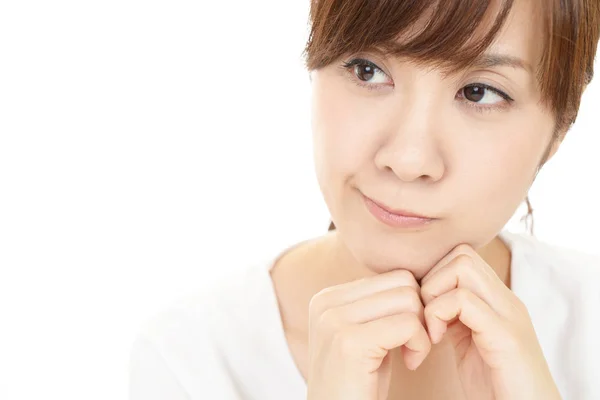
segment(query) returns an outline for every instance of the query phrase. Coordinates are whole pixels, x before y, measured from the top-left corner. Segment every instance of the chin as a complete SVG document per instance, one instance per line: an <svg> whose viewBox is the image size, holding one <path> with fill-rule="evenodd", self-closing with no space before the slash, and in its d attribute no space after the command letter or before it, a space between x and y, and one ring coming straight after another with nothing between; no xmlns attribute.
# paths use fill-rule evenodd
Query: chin
<svg viewBox="0 0 600 400"><path fill-rule="evenodd" d="M447 253L446 249L436 248L431 248L427 251L413 247L400 245L389 247L378 245L365 245L359 245L351 250L357 259L370 270L378 274L400 269L409 270L418 281L427 274L439 261Z"/></svg>
<svg viewBox="0 0 600 400"><path fill-rule="evenodd" d="M454 248L457 242L437 226L432 226L428 229L417 231L387 231L376 227L360 224L356 221L340 228L339 234L348 250L360 264L377 274L399 269L407 270L413 273L417 279L421 279L447 254ZM437 224L442 221L438 219Z"/></svg>

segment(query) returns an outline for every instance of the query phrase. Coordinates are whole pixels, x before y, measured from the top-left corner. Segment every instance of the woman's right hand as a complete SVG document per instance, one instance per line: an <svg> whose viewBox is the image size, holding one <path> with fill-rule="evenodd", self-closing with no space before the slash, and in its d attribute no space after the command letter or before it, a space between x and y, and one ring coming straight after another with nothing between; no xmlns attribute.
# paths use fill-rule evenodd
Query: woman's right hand
<svg viewBox="0 0 600 400"><path fill-rule="evenodd" d="M423 307L420 296L420 288L413 275L404 269L385 273L325 289L312 298L309 309L309 347L308 400L383 400L387 398L392 371L389 350L400 347L406 368L414 370L421 364L431 349L430 339L424 326Z"/></svg>

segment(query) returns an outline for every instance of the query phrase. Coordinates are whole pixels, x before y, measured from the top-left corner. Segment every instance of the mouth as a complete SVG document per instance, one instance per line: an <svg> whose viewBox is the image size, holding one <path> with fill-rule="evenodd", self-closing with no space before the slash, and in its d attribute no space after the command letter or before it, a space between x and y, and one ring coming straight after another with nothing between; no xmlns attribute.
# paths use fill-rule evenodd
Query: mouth
<svg viewBox="0 0 600 400"><path fill-rule="evenodd" d="M406 210L397 209L393 209L385 205L370 198L363 194L364 201L367 208L374 217L379 221L389 226L400 228L421 227L426 225L436 220L436 218L430 217Z"/></svg>

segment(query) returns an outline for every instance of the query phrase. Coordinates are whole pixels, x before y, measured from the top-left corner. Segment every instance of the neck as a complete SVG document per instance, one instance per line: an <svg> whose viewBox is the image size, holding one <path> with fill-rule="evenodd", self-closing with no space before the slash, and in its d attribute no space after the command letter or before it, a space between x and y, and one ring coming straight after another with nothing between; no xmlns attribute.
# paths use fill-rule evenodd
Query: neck
<svg viewBox="0 0 600 400"><path fill-rule="evenodd" d="M378 274L366 266L361 264L354 258L338 235L336 231L331 231L322 239L319 258L321 259L320 266L327 269L327 284L334 285L348 282ZM507 245L497 236L485 245L475 250L482 258L496 273L505 284L510 288L510 275L511 253Z"/></svg>
<svg viewBox="0 0 600 400"><path fill-rule="evenodd" d="M333 231L325 235L299 244L281 255L271 270L271 274L280 305L284 328L288 333L292 332L302 338L306 337L308 326L308 306L312 297L323 289L377 274L364 266L359 265L338 237L337 232ZM511 254L507 246L498 238L494 238L491 242L479 249L478 253L493 269L508 287L510 287L510 262Z"/></svg>

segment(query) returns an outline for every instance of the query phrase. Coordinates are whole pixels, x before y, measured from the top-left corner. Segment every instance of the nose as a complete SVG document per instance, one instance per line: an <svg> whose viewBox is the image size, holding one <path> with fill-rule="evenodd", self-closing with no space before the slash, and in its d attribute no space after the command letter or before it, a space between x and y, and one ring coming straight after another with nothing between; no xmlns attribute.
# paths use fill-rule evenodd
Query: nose
<svg viewBox="0 0 600 400"><path fill-rule="evenodd" d="M441 130L439 114L439 104L432 100L432 94L421 94L417 100L414 96L399 106L396 103L395 116L388 127L387 138L377 152L375 158L375 163L378 169L385 171L391 171L402 181L409 182L417 180L432 181L437 181L441 179L444 173L444 161L436 134Z"/></svg>

